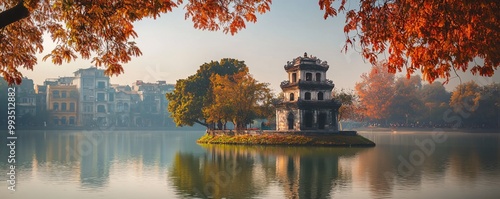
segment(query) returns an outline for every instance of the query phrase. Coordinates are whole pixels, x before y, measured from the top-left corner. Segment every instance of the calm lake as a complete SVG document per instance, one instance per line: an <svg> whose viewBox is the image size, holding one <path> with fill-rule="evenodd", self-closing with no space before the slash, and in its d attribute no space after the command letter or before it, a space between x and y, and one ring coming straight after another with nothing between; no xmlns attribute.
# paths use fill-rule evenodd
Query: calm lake
<svg viewBox="0 0 500 199"><path fill-rule="evenodd" d="M7 132L0 132L4 136L0 152L0 198L58 198L62 199L91 198L143 199L156 198L454 198L500 198L500 133L479 133L424 131L360 131L359 133L372 140L378 145L373 148L274 147L216 146L203 146L196 144L195 140L202 135L203 131L148 131L144 132L132 131L111 132L93 131L19 131L16 143L16 192L8 191L8 152L5 139Z"/></svg>

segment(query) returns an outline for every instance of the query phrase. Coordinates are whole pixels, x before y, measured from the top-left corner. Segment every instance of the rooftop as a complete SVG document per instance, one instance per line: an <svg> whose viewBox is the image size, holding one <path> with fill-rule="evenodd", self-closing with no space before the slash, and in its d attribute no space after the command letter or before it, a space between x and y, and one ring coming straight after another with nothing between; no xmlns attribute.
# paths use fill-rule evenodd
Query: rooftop
<svg viewBox="0 0 500 199"><path fill-rule="evenodd" d="M327 62L328 61L323 61L315 56L309 55L305 51L304 56L295 58L291 61L287 61L287 65L284 65L285 70L295 70L302 69L319 70L324 71L328 70L329 66Z"/></svg>

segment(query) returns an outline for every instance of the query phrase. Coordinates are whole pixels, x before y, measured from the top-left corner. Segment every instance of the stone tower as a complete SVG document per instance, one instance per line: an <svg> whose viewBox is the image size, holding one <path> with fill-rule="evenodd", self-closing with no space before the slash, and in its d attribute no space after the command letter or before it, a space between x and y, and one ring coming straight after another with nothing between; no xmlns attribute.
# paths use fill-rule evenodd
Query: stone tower
<svg viewBox="0 0 500 199"><path fill-rule="evenodd" d="M340 104L332 99L332 90L335 86L331 80L326 79L326 71L330 68L326 61L322 61L314 56L309 56L305 52L303 57L298 57L288 62L284 67L288 75L288 80L282 82L280 86L284 94L284 98L282 102L277 105L276 114L277 131L293 131L316 132L339 132L337 118Z"/></svg>

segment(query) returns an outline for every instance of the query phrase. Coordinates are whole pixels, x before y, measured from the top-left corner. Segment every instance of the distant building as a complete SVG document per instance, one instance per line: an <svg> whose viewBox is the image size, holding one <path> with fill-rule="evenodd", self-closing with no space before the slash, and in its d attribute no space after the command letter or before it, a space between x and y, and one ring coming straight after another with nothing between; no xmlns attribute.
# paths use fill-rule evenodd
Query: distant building
<svg viewBox="0 0 500 199"><path fill-rule="evenodd" d="M326 72L329 67L326 61L322 61L316 57L308 56L305 52L303 57L298 57L287 63L284 68L288 74L288 80L281 83L281 87L285 96L284 101L277 105L276 113L277 131L306 131L310 130L317 131L325 131L338 132L338 124L337 120L340 104L332 99L331 94L334 85L331 80L326 79Z"/></svg>
<svg viewBox="0 0 500 199"><path fill-rule="evenodd" d="M131 87L127 85L120 85L112 84L111 86L114 90L114 102L111 106L113 107L114 111L114 118L113 123L115 126L122 127L131 127L135 126L135 124L132 119L133 119L133 113L131 113L132 97L132 95L137 94L134 92L132 92Z"/></svg>
<svg viewBox="0 0 500 199"><path fill-rule="evenodd" d="M79 94L79 104L80 110L78 114L79 116L79 123L84 126L93 126L91 125L107 126L111 124L111 116L110 114L112 110L109 110L109 106L114 103L114 92L112 88L110 89L109 77L104 75L104 70L93 67L85 69L80 69L74 72L74 78L71 83L76 86Z"/></svg>
<svg viewBox="0 0 500 199"><path fill-rule="evenodd" d="M36 101L37 106L36 107L36 117L37 119L35 123L39 126L47 126L49 123L49 114L47 108L47 85L36 85L35 87Z"/></svg>
<svg viewBox="0 0 500 199"><path fill-rule="evenodd" d="M16 86L16 94L17 98L16 103L16 117L19 121L23 123L22 125L33 125L34 119L37 113L36 111L37 109L37 100L33 80L26 78L22 78L22 84Z"/></svg>
<svg viewBox="0 0 500 199"><path fill-rule="evenodd" d="M138 80L132 84L132 91L137 92L139 96L141 101L138 105L139 110L141 115L135 119L137 126L168 126L172 124L169 112L167 110L168 102L165 96L167 92L172 92L174 88L174 84L168 84L164 81L158 81L155 83L146 83L141 80Z"/></svg>
<svg viewBox="0 0 500 199"><path fill-rule="evenodd" d="M60 85L48 85L46 91L46 99L47 103L46 105L49 115L49 119L48 124L54 126L79 126L78 115L78 108L79 96L78 91L76 85L66 85L62 84Z"/></svg>
<svg viewBox="0 0 500 199"><path fill-rule="evenodd" d="M80 69L74 72L74 77L67 77L49 78L45 80L43 85L37 85L33 91L34 97L34 101L43 104L36 109L47 114L41 118L46 121L41 124L60 126L85 126L89 127L96 126L139 127L149 127L174 126L173 122L167 110L168 101L166 100L165 93L173 91L174 85L165 83L167 81L158 81L155 83L146 83L141 80L134 82L132 86L124 85L110 84L110 78L104 75L104 70L93 67L84 69Z"/></svg>

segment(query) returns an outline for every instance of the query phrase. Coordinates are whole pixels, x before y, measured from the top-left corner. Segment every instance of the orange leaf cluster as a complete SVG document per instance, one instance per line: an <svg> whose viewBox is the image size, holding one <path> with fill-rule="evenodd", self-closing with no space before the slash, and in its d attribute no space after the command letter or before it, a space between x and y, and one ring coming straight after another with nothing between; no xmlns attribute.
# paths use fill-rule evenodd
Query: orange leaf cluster
<svg viewBox="0 0 500 199"><path fill-rule="evenodd" d="M408 76L419 69L427 81L432 83L436 78L444 78L448 82L451 70L469 70L473 74L478 74L482 76L492 76L500 64L500 13L500 2L496 0L473 1L465 0L450 1L434 0L361 0L360 10L349 10L346 15L346 24L344 28L347 37L345 50L354 38L359 38L363 56L373 64L377 63L379 54L387 53L388 67L390 72L402 71L404 66ZM478 64L475 59L480 59L484 64ZM356 35L350 35L353 31Z"/></svg>
<svg viewBox="0 0 500 199"><path fill-rule="evenodd" d="M224 33L231 33L232 35L236 34L239 30L246 28L245 21L255 23L257 19L255 14L258 13L262 14L270 10L271 0L197 0L189 0L189 3L185 6L186 12L185 17L186 19L191 18L195 28L204 30L215 31L222 29Z"/></svg>
<svg viewBox="0 0 500 199"><path fill-rule="evenodd" d="M379 60L379 55L387 53L388 71L392 73L405 69L408 76L419 69L427 81L431 82L438 78L449 79L451 71L458 70L467 71L484 76L492 76L500 64L500 13L500 1L496 0L471 1L467 0L360 0L359 8L345 8L346 0L341 0L337 9L334 4L336 0L319 0L319 8L324 11L323 18L334 17L341 11L346 11L346 22L344 29L346 40L344 51L357 40L361 44L363 57L375 65ZM75 59L78 55L85 59L92 59L96 66L104 66L108 75L123 73L122 64L129 62L132 56L138 56L142 53L132 40L138 36L133 27L133 22L148 17L156 18L183 4L183 0L159 0L145 1L123 0L73 0L57 1L31 0L21 1L30 12L30 16L0 29L0 54L1 58L0 72L9 83L18 83L22 79L17 67L32 69L36 62L35 52L42 52L42 34L49 33L58 46L43 59L51 58L57 64ZM186 11L185 18L190 18L197 29L213 31L222 30L233 35L245 27L247 22L257 22L256 13L262 14L270 11L271 0L188 0L184 7ZM14 0L0 1L0 13L15 6L20 1Z"/></svg>
<svg viewBox="0 0 500 199"><path fill-rule="evenodd" d="M366 116L372 119L385 119L389 116L390 106L395 93L395 89L392 83L394 80L394 74L387 72L387 63L379 63L376 65L374 65L369 74L364 73L361 77L362 81L355 84L355 89L359 97L361 109L359 110L361 114Z"/></svg>
<svg viewBox="0 0 500 199"><path fill-rule="evenodd" d="M138 56L142 54L140 50L131 39L135 39L138 35L133 28L133 22L146 17L158 17L162 13L168 12L182 3L182 1L161 0L147 1L121 0L80 0L52 1L32 0L24 3L30 12L30 16L0 29L0 54L1 58L0 73L10 83L20 83L22 76L17 68L21 66L31 70L37 61L34 53L41 53L43 49L42 44L42 33L49 33L56 46L50 53L45 56L42 60L51 59L54 64L60 65L64 62L69 62L79 57L86 59L92 58L92 62L97 66L105 66L107 75L119 74L123 72L122 64L130 61L132 56ZM15 6L19 1L0 1L0 13L2 8L10 8Z"/></svg>

